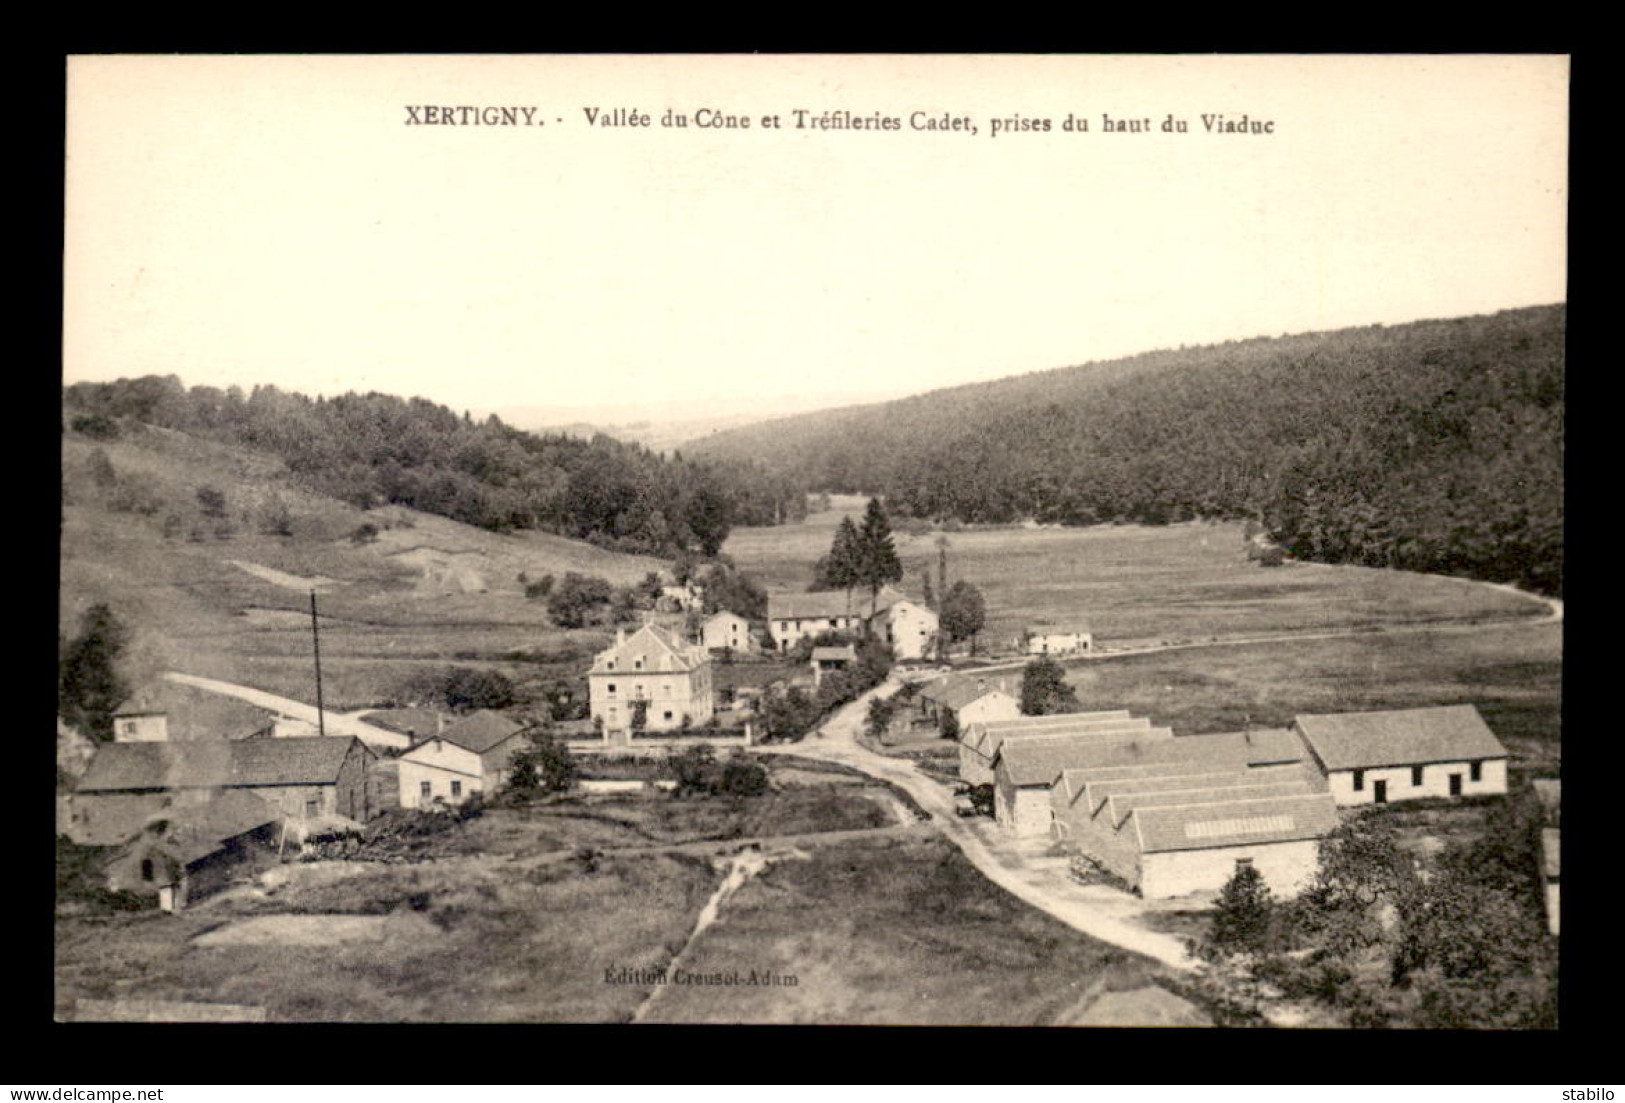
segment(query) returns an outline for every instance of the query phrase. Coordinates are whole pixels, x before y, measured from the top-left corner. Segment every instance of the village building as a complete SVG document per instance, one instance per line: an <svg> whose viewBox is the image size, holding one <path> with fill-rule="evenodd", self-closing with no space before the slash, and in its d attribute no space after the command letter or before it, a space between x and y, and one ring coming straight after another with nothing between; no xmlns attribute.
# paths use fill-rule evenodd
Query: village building
<svg viewBox="0 0 1625 1103"><path fill-rule="evenodd" d="M456 721L405 751L397 760L399 804L402 808L427 808L437 802L460 806L476 794L492 794L509 780L514 756L529 746L524 725L491 710L479 710Z"/></svg>
<svg viewBox="0 0 1625 1103"><path fill-rule="evenodd" d="M758 643L746 618L730 611L723 610L714 614L703 622L700 629L701 643L708 650L728 649L738 653L753 653L759 650Z"/></svg>
<svg viewBox="0 0 1625 1103"><path fill-rule="evenodd" d="M1164 742L1174 742L1170 728L1148 728L1127 739L1122 731L1109 729L1056 737L1042 735L1005 737L994 755L993 778L996 821L1018 836L1040 836L1050 834L1052 817L1050 789L1066 769L1084 766L1133 762L1148 753L1143 749Z"/></svg>
<svg viewBox="0 0 1625 1103"><path fill-rule="evenodd" d="M691 581L687 584L662 586L660 595L656 600L656 609L662 612L683 612L696 611L703 608L704 600L703 589Z"/></svg>
<svg viewBox="0 0 1625 1103"><path fill-rule="evenodd" d="M72 801L74 828L82 837L117 840L130 837L158 812L206 802L219 791L248 791L285 816L307 818L337 814L362 823L376 813L366 780L377 755L354 737L314 737L301 739L264 739L115 743L100 746L77 786Z"/></svg>
<svg viewBox="0 0 1625 1103"><path fill-rule="evenodd" d="M1327 781L1330 792L1339 805L1376 804L1429 797L1455 797L1506 793L1508 753L1471 704L1440 707L1339 714L1297 716L1292 724Z"/></svg>
<svg viewBox="0 0 1625 1103"><path fill-rule="evenodd" d="M1310 883L1318 864L1318 840L1337 825L1336 806L1310 763L1278 761L1294 753L1295 738L1287 731L1179 738L1131 761L1123 754L1101 755L1103 764L1065 769L1050 791L1053 839L1072 850L1085 855L1151 898L1218 891L1242 863L1254 866L1275 895L1294 896Z"/></svg>
<svg viewBox="0 0 1625 1103"><path fill-rule="evenodd" d="M226 790L212 793L203 801L169 808L148 821L138 835L125 842L105 867L108 888L156 898L163 911L177 912L193 901L218 891L247 868L273 861L283 816L259 797L242 790Z"/></svg>
<svg viewBox="0 0 1625 1103"><path fill-rule="evenodd" d="M588 674L591 716L602 723L606 736L632 731L638 711L643 710L643 730L654 732L676 730L686 725L699 726L709 723L714 717L711 659L705 648L683 642L680 637L656 624L646 624L630 635L618 629L615 645L598 654Z"/></svg>
<svg viewBox="0 0 1625 1103"><path fill-rule="evenodd" d="M802 639L815 637L824 632L842 632L854 635L862 631L865 609L860 609L860 596L847 591L815 591L802 593L770 594L768 600L769 629L779 652L786 652Z"/></svg>
<svg viewBox="0 0 1625 1103"><path fill-rule="evenodd" d="M924 659L932 650L939 631L939 618L937 613L924 604L894 593L877 610L874 621L876 635L883 638L898 661L914 661ZM882 600L889 596L882 592Z"/></svg>
<svg viewBox="0 0 1625 1103"><path fill-rule="evenodd" d="M1006 720L976 721L961 726L958 741L960 780L972 785L987 784L993 782L993 771L1000 747L1007 738L1037 735L1076 735L1107 731L1122 732L1125 739L1144 735L1151 727L1149 719L1131 717L1127 710L1106 710L1085 713L1015 718Z"/></svg>
<svg viewBox="0 0 1625 1103"><path fill-rule="evenodd" d="M941 725L946 715L952 715L960 733L971 724L1020 718L1018 678L967 672L956 672L929 682L918 691L917 700L922 718Z"/></svg>
<svg viewBox="0 0 1625 1103"><path fill-rule="evenodd" d="M824 677L827 673L849 669L857 662L856 648L850 644L838 646L819 646L813 648L809 659L813 677L814 688L820 687Z"/></svg>
<svg viewBox="0 0 1625 1103"><path fill-rule="evenodd" d="M1074 623L1065 626L1039 625L1028 625L1021 639L1026 654L1059 657L1088 653L1093 649L1093 632L1087 624Z"/></svg>
<svg viewBox="0 0 1625 1103"><path fill-rule="evenodd" d="M866 631L889 644L897 660L919 660L929 652L938 629L938 614L889 585L873 595L863 591L818 591L768 595L768 628L778 651L787 652L801 640L814 638L823 632L841 632L855 635Z"/></svg>

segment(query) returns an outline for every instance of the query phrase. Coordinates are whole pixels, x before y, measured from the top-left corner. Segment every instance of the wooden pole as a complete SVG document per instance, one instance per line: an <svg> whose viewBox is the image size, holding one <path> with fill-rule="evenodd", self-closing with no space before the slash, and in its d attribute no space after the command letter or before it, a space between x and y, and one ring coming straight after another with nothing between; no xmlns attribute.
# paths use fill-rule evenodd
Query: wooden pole
<svg viewBox="0 0 1625 1103"><path fill-rule="evenodd" d="M325 736L322 681L321 675L316 591L312 588L310 592L313 641L313 650L315 669L318 721L318 736Z"/></svg>

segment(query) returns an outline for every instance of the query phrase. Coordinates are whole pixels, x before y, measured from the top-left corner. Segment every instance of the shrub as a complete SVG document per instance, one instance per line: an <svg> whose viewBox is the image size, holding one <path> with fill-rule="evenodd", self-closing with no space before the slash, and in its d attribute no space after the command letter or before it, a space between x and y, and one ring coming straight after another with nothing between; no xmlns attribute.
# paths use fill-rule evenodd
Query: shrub
<svg viewBox="0 0 1625 1103"><path fill-rule="evenodd" d="M371 522L365 522L352 531L349 535L350 542L354 545L361 546L376 543L380 536L380 528Z"/></svg>
<svg viewBox="0 0 1625 1103"><path fill-rule="evenodd" d="M121 434L118 424L111 418L98 414L76 416L72 419L71 427L74 431L96 440L113 440L118 438Z"/></svg>

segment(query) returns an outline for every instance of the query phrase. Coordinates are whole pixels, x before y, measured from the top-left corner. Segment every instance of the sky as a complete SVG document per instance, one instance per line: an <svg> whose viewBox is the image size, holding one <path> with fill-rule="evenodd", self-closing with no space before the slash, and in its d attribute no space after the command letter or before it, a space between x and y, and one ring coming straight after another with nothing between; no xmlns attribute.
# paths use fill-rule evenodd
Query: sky
<svg viewBox="0 0 1625 1103"><path fill-rule="evenodd" d="M481 410L542 406L631 419L877 398L1187 344L1486 312L1565 299L1569 63L1563 57L108 57L69 59L63 363L66 382L173 373L189 385L272 384L311 395L376 390ZM428 125L426 107L529 108L535 125ZM897 130L797 128L795 110L896 118ZM1207 132L1202 115L1272 124L1268 134ZM585 109L647 115L648 127L590 125ZM750 120L750 128L697 126L701 111ZM1149 132L1102 132L1106 117L1149 121ZM659 125L667 110L689 117L686 129ZM914 129L944 118L976 129ZM1087 134L1062 129L1068 116L1089 121Z"/></svg>

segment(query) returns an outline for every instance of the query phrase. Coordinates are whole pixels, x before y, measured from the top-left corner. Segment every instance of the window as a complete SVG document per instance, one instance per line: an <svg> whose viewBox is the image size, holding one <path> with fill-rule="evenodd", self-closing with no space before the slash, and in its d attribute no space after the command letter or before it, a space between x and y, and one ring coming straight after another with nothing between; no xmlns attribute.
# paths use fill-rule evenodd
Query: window
<svg viewBox="0 0 1625 1103"><path fill-rule="evenodd" d="M144 858L141 862L141 876L144 881L152 882L155 878L154 862L149 858Z"/></svg>
<svg viewBox="0 0 1625 1103"><path fill-rule="evenodd" d="M319 811L319 800L307 800L305 804L305 815L308 817L313 817L317 815Z"/></svg>
<svg viewBox="0 0 1625 1103"><path fill-rule="evenodd" d="M616 685L613 683L609 683L606 687L607 694L612 695L616 693Z"/></svg>
<svg viewBox="0 0 1625 1103"><path fill-rule="evenodd" d="M1362 791L1364 787L1364 769L1357 769L1353 771L1352 787L1354 791Z"/></svg>
<svg viewBox="0 0 1625 1103"><path fill-rule="evenodd" d="M431 781L424 781L420 783L420 793L421 797L427 798L432 795Z"/></svg>
<svg viewBox="0 0 1625 1103"><path fill-rule="evenodd" d="M673 718L673 714L671 710L667 710L663 712L663 720L670 722Z"/></svg>
<svg viewBox="0 0 1625 1103"><path fill-rule="evenodd" d="M642 657L636 659L634 663L634 668L638 670L644 669L643 668L644 663Z"/></svg>
<svg viewBox="0 0 1625 1103"><path fill-rule="evenodd" d="M451 797L458 797L462 795L462 784L460 780L452 780L450 784Z"/></svg>
<svg viewBox="0 0 1625 1103"><path fill-rule="evenodd" d="M1419 787L1423 785L1424 775L1424 766L1412 766L1412 783L1413 787Z"/></svg>
<svg viewBox="0 0 1625 1103"><path fill-rule="evenodd" d="M605 666L606 664L606 670L613 671L615 668L615 660L607 660Z"/></svg>
<svg viewBox="0 0 1625 1103"><path fill-rule="evenodd" d="M1470 764L1470 779L1474 782L1478 782L1482 780L1482 762L1475 761Z"/></svg>

